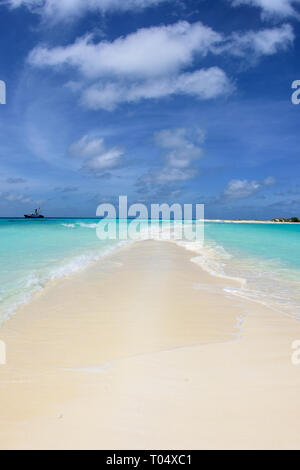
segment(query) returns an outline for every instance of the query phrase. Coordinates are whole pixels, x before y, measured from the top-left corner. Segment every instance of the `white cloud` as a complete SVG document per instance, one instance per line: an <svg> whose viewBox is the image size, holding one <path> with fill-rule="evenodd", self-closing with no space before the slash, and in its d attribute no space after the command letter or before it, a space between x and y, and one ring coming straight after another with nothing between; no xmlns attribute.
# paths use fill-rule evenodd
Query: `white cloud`
<svg viewBox="0 0 300 470"><path fill-rule="evenodd" d="M229 199L240 199L248 197L255 193L259 191L265 186L273 185L277 181L272 177L268 177L263 181L259 182L254 180L252 181L246 180L234 179L229 182L224 190L222 197Z"/></svg>
<svg viewBox="0 0 300 470"><path fill-rule="evenodd" d="M277 17L281 18L294 16L299 18L299 13L295 7L300 4L300 0L229 0L233 6L237 6L246 5L260 8L262 10L262 14L263 18Z"/></svg>
<svg viewBox="0 0 300 470"><path fill-rule="evenodd" d="M91 109L105 109L110 111L115 109L117 105L124 102L133 103L146 99L157 99L174 95L187 95L194 96L199 99L205 100L227 95L234 89L234 87L225 73L219 67L213 67L206 70L204 69L189 73L181 74L173 78L169 77L159 79L143 81L143 82L126 85L118 82L114 83L102 83L89 87L83 92L81 101L83 105Z"/></svg>
<svg viewBox="0 0 300 470"><path fill-rule="evenodd" d="M247 197L257 191L261 188L261 186L258 182L245 180L234 179L229 182L224 191L224 196L225 196L231 199L235 199Z"/></svg>
<svg viewBox="0 0 300 470"><path fill-rule="evenodd" d="M12 8L17 8L21 6L25 6L31 11L40 15L45 19L49 19L55 21L70 20L81 16L89 12L98 12L102 14L109 13L109 12L136 11L149 7L158 5L169 0L6 0L6 3Z"/></svg>
<svg viewBox="0 0 300 470"><path fill-rule="evenodd" d="M23 204L27 204L32 202L32 199L29 197L23 195L12 193L0 193L0 197L9 202L18 202Z"/></svg>
<svg viewBox="0 0 300 470"><path fill-rule="evenodd" d="M183 128L181 128L174 130L163 130L155 134L154 139L155 143L160 147L164 149L168 149L169 152L166 157L167 162L169 167L178 168L187 168L193 160L202 156L203 151L194 141L194 140L190 134L189 136L187 130Z"/></svg>
<svg viewBox="0 0 300 470"><path fill-rule="evenodd" d="M69 155L77 157L87 157L94 156L103 152L104 150L104 142L103 138L94 138L88 135L85 135L78 141L74 143L70 146L68 151Z"/></svg>
<svg viewBox="0 0 300 470"><path fill-rule="evenodd" d="M204 56L211 50L212 46L220 42L223 37L199 22L192 24L185 21L181 21L173 25L143 28L125 37L121 37L112 42L104 41L94 44L92 34L78 39L73 44L63 47L56 47L51 49L44 46L36 47L29 56L30 63L39 67L48 66L73 66L84 76L90 78L100 78L110 76L142 78L158 77L177 71L192 64L196 53Z"/></svg>
<svg viewBox="0 0 300 470"><path fill-rule="evenodd" d="M149 182L159 185L166 185L180 182L188 180L192 178L196 175L196 171L192 169L185 169L164 167L160 170L151 172L149 176Z"/></svg>
<svg viewBox="0 0 300 470"><path fill-rule="evenodd" d="M113 12L117 12L136 11L150 7L154 7L166 2L170 2L173 0L4 0L3 3L13 8L24 6L33 12L41 15L44 19L54 21L68 21L80 17L89 12L98 12L102 14ZM235 7L246 5L258 8L261 10L263 18L275 18L300 17L297 7L300 3L300 0L227 0Z"/></svg>
<svg viewBox="0 0 300 470"><path fill-rule="evenodd" d="M152 170L139 181L139 185L143 184L158 185L167 185L185 181L192 178L196 175L197 171L193 166L194 162L203 156L203 149L198 145L204 141L204 133L199 129L191 131L183 128L177 129L168 129L160 131L154 135L154 141L158 147L162 148L166 152L163 156L164 163L163 167L158 170Z"/></svg>
<svg viewBox="0 0 300 470"><path fill-rule="evenodd" d="M276 181L274 177L270 177L266 178L263 182L263 185L270 186L268 185L273 185L277 182Z"/></svg>
<svg viewBox="0 0 300 470"><path fill-rule="evenodd" d="M62 47L49 48L44 45L36 48L29 54L29 62L35 67L72 68L81 76L68 83L69 89L81 95L81 103L88 108L112 110L122 103L134 103L144 99L156 99L176 95L189 95L201 100L211 99L231 93L235 88L224 71L217 66L190 71L185 71L189 67L195 66L196 61L208 54L214 55L227 54L249 60L276 53L289 47L294 42L294 32L290 25L242 33L234 33L226 37L199 22L191 24L185 21L180 21L172 25L143 28L125 37L121 37L111 42L106 41L94 42L92 35L79 38L72 44Z"/></svg>
<svg viewBox="0 0 300 470"><path fill-rule="evenodd" d="M40 67L48 66L58 68L65 66L75 68L86 81L86 88L77 90L82 94L81 103L90 108L112 110L119 104L125 102L131 103L146 99L160 98L177 94L185 94L195 96L200 99L210 99L230 92L234 89L224 71L217 67L190 72L180 73L182 69L192 65L196 56L205 56L222 41L222 36L200 22L192 24L185 21L181 21L171 25L146 28L141 29L125 37L121 37L112 42L104 41L95 44L91 35L77 39L74 43L65 47L48 48L44 46L37 47L30 54L29 61L32 65Z"/></svg>
<svg viewBox="0 0 300 470"><path fill-rule="evenodd" d="M285 50L293 44L295 36L292 26L288 24L281 25L283 26L255 31L250 31L243 34L239 33L233 33L231 37L219 48L220 52L228 52L233 55L242 57L251 55L255 57L258 57L266 55L273 55L281 50Z"/></svg>
<svg viewBox="0 0 300 470"><path fill-rule="evenodd" d="M68 154L71 156L83 158L84 162L81 167L81 171L99 176L104 172L110 170L120 167L125 161L121 158L124 154L124 150L118 147L113 147L108 150L105 146L103 138L95 136L86 135L71 145L68 150Z"/></svg>
<svg viewBox="0 0 300 470"><path fill-rule="evenodd" d="M92 171L97 173L104 170L110 170L118 167L121 165L122 161L121 157L124 155L124 150L120 148L112 148L106 151L101 154L93 157L87 160L83 166L83 170Z"/></svg>

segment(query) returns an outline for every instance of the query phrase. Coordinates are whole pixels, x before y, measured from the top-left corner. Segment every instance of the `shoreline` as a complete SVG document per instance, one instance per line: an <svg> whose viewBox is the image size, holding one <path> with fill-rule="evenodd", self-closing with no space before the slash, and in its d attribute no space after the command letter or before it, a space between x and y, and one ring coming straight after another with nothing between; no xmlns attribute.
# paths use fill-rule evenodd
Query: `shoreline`
<svg viewBox="0 0 300 470"><path fill-rule="evenodd" d="M238 223L243 224L241 223L258 224L264 224L283 225L285 224L290 225L299 225L300 223L298 222L277 222L270 220L271 221L265 220L240 220L212 219L205 219L205 222L225 223Z"/></svg>
<svg viewBox="0 0 300 470"><path fill-rule="evenodd" d="M48 278L39 280L38 287L34 288L31 292L26 294L24 298L17 301L9 307L9 309L1 319L0 317L0 327L12 317L17 314L18 310L31 302L35 295L41 293L46 289L54 285L62 280L67 279L78 273L82 272L87 269L88 269L96 263L101 262L101 260L117 251L130 245L131 243L119 241L119 243L101 252L88 253L90 259L85 264L78 266L71 266L77 259L88 255L85 253L80 253L71 258L63 265L57 267L59 274L55 273L55 269L47 274L49 274ZM70 266L69 271L67 268Z"/></svg>
<svg viewBox="0 0 300 470"><path fill-rule="evenodd" d="M101 251L96 251L79 252L68 259L66 259L64 264L57 264L57 266L47 273L44 273L44 277L37 276L35 281L32 285L32 291L17 292L19 296L13 304L7 305L7 309L0 312L0 327L13 316L17 313L15 312L24 305L28 304L36 293L42 291L54 282L59 281L87 269L95 263L100 262L104 258L125 247L137 243L143 243L148 240L144 239L132 241L120 241L114 245ZM237 281L241 285L245 285L249 282L247 276L242 276L233 272L229 274L226 270L228 265L224 271L222 267L224 263L222 259L217 260L220 269L215 270L209 267L210 255L208 257L208 264L204 262L199 263L195 262L203 269L213 276L227 280ZM186 249L190 252L194 253L194 258L201 257L204 252L194 248L193 245L185 245L175 240L162 240L158 237L151 237L147 239L162 242L170 242ZM206 222L223 223L257 223L276 224L276 222L215 220L206 220ZM298 225L295 223L291 223L285 222L282 224L287 224ZM28 283L31 285L31 279L27 279ZM219 245L226 251L222 244ZM229 250L229 257L232 257ZM205 254L203 258L207 258ZM229 264L229 272L230 270L230 262ZM23 282L27 281L24 278Z"/></svg>
<svg viewBox="0 0 300 470"><path fill-rule="evenodd" d="M264 220L232 219L204 219L204 222L232 223L254 223L277 224L300 224L300 222L275 221L271 220ZM44 217L44 219L27 219L23 217L0 217L0 220L20 220L24 221L33 220L43 221L56 220L99 220L97 221L104 220L97 217ZM118 218L115 220L137 220L134 218L120 219ZM147 219L150 221L156 219Z"/></svg>
<svg viewBox="0 0 300 470"><path fill-rule="evenodd" d="M39 292L0 328L0 338L6 342L8 363L0 368L0 449L79 448L158 448L300 448L296 437L300 413L297 408L300 379L299 369L291 364L291 341L300 338L300 325L295 320L278 315L267 308L226 294L224 287L238 285L234 280L216 278L191 261L192 253L174 244L155 241L147 241L123 247L71 276L56 281ZM272 412L279 408L281 423ZM257 428L252 426L255 419Z"/></svg>

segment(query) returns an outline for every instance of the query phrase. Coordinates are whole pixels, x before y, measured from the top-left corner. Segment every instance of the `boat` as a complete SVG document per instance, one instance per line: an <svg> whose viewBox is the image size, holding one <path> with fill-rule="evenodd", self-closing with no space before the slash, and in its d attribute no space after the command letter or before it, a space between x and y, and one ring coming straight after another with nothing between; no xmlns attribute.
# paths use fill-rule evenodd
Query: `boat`
<svg viewBox="0 0 300 470"><path fill-rule="evenodd" d="M40 211L40 207L39 209L35 209L34 213L30 214L26 214L23 216L27 219L40 219L45 217L38 211Z"/></svg>

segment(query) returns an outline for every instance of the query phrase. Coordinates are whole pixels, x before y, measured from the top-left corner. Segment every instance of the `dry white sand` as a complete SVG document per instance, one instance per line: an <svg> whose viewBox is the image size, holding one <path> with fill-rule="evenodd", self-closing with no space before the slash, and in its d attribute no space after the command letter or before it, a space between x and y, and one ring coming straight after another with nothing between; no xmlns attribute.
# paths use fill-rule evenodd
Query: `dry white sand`
<svg viewBox="0 0 300 470"><path fill-rule="evenodd" d="M0 366L0 449L223 449L300 448L299 408L300 368L291 364L291 343L300 338L300 323L255 303L226 295L223 288L233 282L215 278L190 261L190 253L169 242L142 242L115 252L83 272L48 286L0 328L0 338L7 344L7 366Z"/></svg>

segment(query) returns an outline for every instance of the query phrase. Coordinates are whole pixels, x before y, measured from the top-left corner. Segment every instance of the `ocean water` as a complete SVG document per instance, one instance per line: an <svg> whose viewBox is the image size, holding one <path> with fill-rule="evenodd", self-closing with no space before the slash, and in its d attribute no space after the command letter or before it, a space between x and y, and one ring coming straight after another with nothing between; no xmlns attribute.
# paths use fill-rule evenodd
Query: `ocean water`
<svg viewBox="0 0 300 470"><path fill-rule="evenodd" d="M223 223L205 222L205 240L204 247L198 249L191 244L186 247L197 253L195 261L212 274L225 278L233 278L238 280L240 285L235 288L229 287L225 289L228 293L244 298L253 300L269 306L277 311L300 320L300 224L268 224L246 223Z"/></svg>
<svg viewBox="0 0 300 470"><path fill-rule="evenodd" d="M203 246L197 242L177 242L193 252L191 258L212 274L228 279L233 277L239 281L235 289L229 286L224 288L228 294L254 300L268 305L282 313L300 319L300 224L253 224L205 222L205 241ZM0 323L13 314L19 305L29 300L33 293L42 288L50 280L65 276L86 267L95 260L101 260L102 256L126 242L118 240L98 240L96 229L99 219L46 219L42 220L0 219ZM156 222L156 229L152 238L160 238L163 227ZM127 224L123 220L119 224Z"/></svg>
<svg viewBox="0 0 300 470"><path fill-rule="evenodd" d="M14 219L0 219L0 323L12 314L19 305L29 300L33 293L44 287L47 282L70 274L84 268L120 244L118 240L100 241L96 235L96 227L99 220L89 219L50 219L36 220Z"/></svg>

